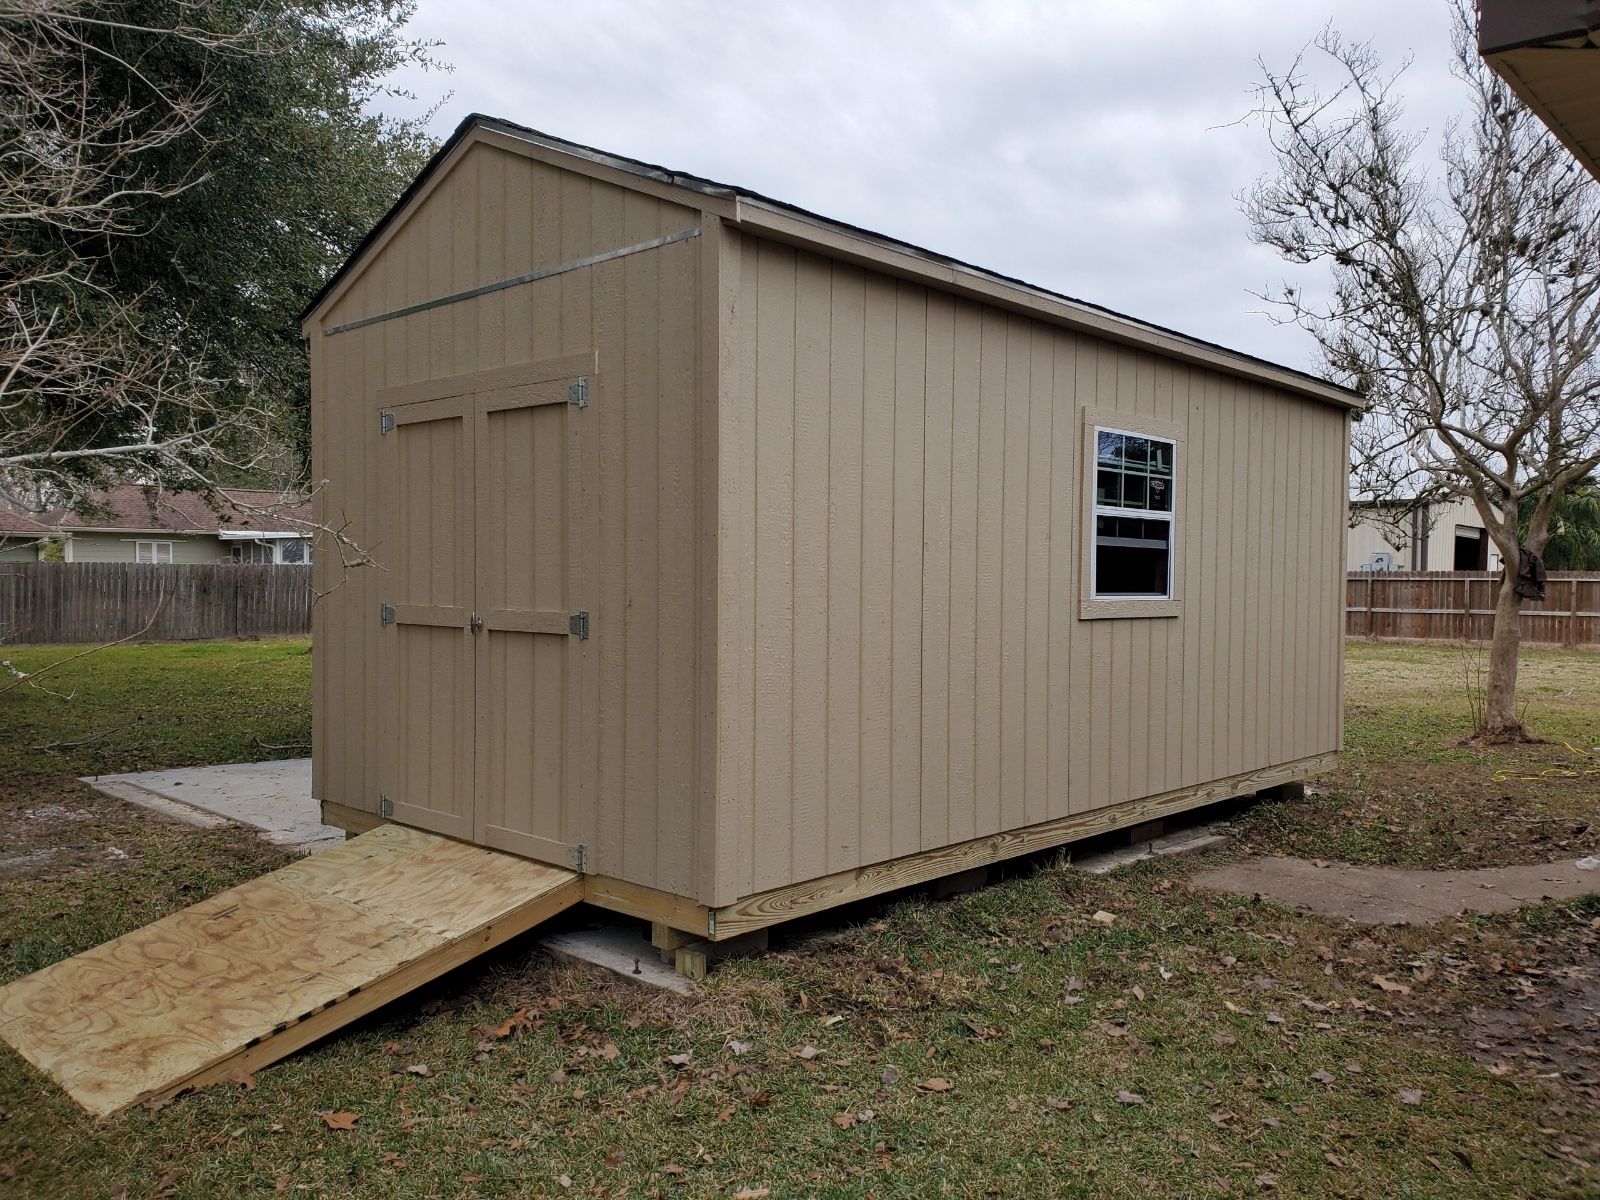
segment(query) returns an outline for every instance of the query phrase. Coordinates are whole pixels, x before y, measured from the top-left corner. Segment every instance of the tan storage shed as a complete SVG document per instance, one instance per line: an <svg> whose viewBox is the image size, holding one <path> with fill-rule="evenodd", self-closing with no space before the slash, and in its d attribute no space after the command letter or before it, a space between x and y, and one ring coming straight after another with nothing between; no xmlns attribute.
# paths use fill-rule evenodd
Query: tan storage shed
<svg viewBox="0 0 1600 1200"><path fill-rule="evenodd" d="M330 823L359 831L387 819L582 871L588 900L703 937L725 938L807 911L1283 783L1323 769L1340 746L1347 428L1358 399L1334 385L728 187L473 115L307 311L320 520L345 529L379 564L345 571L335 551L316 555L314 790Z"/></svg>

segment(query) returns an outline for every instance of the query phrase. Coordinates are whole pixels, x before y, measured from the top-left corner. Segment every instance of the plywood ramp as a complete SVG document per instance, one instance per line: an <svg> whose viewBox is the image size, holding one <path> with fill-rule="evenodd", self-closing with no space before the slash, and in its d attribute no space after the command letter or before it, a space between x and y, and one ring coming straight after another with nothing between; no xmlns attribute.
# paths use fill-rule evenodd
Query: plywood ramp
<svg viewBox="0 0 1600 1200"><path fill-rule="evenodd" d="M94 1115L109 1115L136 1103L245 1073L277 1060L580 901L583 879L573 872L395 825L384 825L314 857L263 876L0 988L0 1036Z"/></svg>

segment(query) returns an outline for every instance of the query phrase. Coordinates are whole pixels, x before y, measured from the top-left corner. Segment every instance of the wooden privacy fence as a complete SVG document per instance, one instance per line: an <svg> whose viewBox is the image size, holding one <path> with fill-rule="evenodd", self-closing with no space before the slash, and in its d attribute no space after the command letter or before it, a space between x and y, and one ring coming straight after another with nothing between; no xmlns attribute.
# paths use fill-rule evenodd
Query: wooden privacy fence
<svg viewBox="0 0 1600 1200"><path fill-rule="evenodd" d="M160 615L143 638L154 641L309 634L313 598L308 567L222 563L191 565L24 563L0 563L0 642L59 643L112 641L138 634L160 607Z"/></svg>
<svg viewBox="0 0 1600 1200"><path fill-rule="evenodd" d="M1500 572L1358 572L1346 576L1346 636L1387 639L1487 642L1491 637ZM1569 646L1600 646L1600 572L1552 572L1548 577L1544 601L1525 600L1522 611L1522 639L1524 643Z"/></svg>

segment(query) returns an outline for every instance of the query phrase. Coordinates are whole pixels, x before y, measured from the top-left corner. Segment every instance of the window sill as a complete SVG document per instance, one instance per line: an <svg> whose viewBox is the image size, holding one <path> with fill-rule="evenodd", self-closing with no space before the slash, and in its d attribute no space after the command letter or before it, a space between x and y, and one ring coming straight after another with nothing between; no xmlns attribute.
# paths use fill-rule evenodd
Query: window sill
<svg viewBox="0 0 1600 1200"><path fill-rule="evenodd" d="M1080 603L1079 620L1143 618L1174 618L1181 614L1181 602L1176 599L1155 599L1120 598L1116 599L1083 599Z"/></svg>

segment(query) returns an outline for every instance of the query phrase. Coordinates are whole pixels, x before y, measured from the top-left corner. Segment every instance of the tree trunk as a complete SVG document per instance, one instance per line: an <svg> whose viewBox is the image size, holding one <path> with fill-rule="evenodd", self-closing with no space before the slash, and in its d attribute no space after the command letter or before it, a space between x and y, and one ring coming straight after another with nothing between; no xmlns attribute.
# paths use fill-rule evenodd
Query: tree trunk
<svg viewBox="0 0 1600 1200"><path fill-rule="evenodd" d="M1520 615L1521 599L1515 592L1516 574L1515 565L1505 568L1500 587L1494 618L1487 685L1482 721L1474 736L1483 740L1499 742L1527 740L1527 733L1517 716L1516 689L1519 660L1521 625Z"/></svg>

